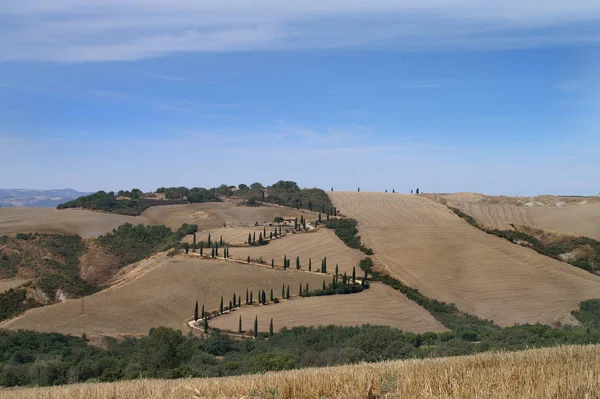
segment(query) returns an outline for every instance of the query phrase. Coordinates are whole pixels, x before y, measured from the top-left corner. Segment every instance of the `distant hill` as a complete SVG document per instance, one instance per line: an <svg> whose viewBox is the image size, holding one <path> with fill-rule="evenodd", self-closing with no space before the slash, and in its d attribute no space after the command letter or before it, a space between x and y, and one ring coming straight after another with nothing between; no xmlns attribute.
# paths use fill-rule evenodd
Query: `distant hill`
<svg viewBox="0 0 600 399"><path fill-rule="evenodd" d="M71 189L38 190L26 189L0 189L0 207L55 207L62 203L69 201L82 196L91 194L87 192L81 192Z"/></svg>

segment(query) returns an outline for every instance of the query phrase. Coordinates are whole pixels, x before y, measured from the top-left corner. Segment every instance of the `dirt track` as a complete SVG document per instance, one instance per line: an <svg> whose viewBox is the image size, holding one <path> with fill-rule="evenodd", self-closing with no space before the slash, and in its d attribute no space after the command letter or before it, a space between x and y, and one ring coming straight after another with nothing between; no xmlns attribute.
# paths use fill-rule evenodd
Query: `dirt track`
<svg viewBox="0 0 600 399"><path fill-rule="evenodd" d="M417 288L427 296L454 303L463 311L493 320L502 326L516 323L538 322L550 324L570 310L575 309L581 300L600 297L600 277L541 255L532 250L518 246L474 228L448 210L445 206L420 196L386 193L331 192L329 194L339 211L359 221L359 229L365 243L375 250L374 261L388 266L392 273L411 286Z"/></svg>
<svg viewBox="0 0 600 399"><path fill-rule="evenodd" d="M397 291L380 283L373 283L370 289L358 294L300 298L276 304L261 306L246 307L226 315L215 318L211 323L212 326L233 331L238 331L238 322L241 315L244 330L252 329L255 317L258 316L259 324L259 331L268 331L270 319L273 318L275 331L285 327L329 325L358 326L365 324L390 326L407 331L419 333L430 331L439 332L446 331L445 327L433 318L429 313Z"/></svg>

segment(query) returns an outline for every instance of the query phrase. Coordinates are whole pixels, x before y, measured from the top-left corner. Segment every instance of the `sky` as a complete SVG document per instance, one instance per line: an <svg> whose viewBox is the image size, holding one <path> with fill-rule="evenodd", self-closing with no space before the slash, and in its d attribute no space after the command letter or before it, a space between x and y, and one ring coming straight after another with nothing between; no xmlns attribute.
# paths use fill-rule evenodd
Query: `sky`
<svg viewBox="0 0 600 399"><path fill-rule="evenodd" d="M600 1L529 1L443 0L425 1L377 0L231 1L179 0L21 0L0 6L0 188L71 188L87 191L140 188L146 192L162 186L200 186L293 180L301 186L345 190L409 192L418 187L424 192L481 192L486 194L523 195L555 194L594 195L600 193Z"/></svg>

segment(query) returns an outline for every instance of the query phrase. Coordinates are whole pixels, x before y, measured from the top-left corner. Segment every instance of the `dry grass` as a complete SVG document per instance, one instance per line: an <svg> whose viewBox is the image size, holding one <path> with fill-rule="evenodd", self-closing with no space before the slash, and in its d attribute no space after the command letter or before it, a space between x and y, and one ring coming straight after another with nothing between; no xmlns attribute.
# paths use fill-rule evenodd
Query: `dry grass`
<svg viewBox="0 0 600 399"><path fill-rule="evenodd" d="M173 229L178 229L183 223L198 224L200 230L222 228L224 223L231 225L250 225L256 222L271 222L275 216L290 216L315 218L313 213L277 206L250 207L238 206L230 202L177 205L170 205L150 207L137 217L78 209L57 210L50 208L0 208L0 234L15 234L21 232L39 232L69 234L77 234L83 237L94 237L109 232L123 223L165 225Z"/></svg>
<svg viewBox="0 0 600 399"><path fill-rule="evenodd" d="M600 297L600 278L585 271L541 255L530 249L514 245L503 239L485 233L471 226L442 205L421 196L386 193L330 192L330 196L339 211L358 220L360 233L366 245L373 248L375 252L374 261L411 286L419 289L424 295L455 304L463 311L493 320L501 325L511 325L515 323L538 322L550 324L576 307L581 300Z"/></svg>
<svg viewBox="0 0 600 399"><path fill-rule="evenodd" d="M525 206L493 204L464 200L460 197L452 196L448 198L449 205L457 208L471 216L488 227L507 230L511 228L510 224L523 225L549 230L557 233L589 237L600 241L600 204L596 202L583 205L574 205L558 207L552 206L529 207Z"/></svg>
<svg viewBox="0 0 600 399"><path fill-rule="evenodd" d="M241 315L244 330L251 329L256 315L259 321L259 331L268 331L270 318L273 318L276 331L284 327L329 325L358 326L365 324L390 326L406 331L421 333L429 331L440 332L447 330L426 311L397 291L385 285L378 283L373 283L370 289L357 294L301 298L267 306L243 308L236 312L218 317L212 321L211 326L237 332L239 316Z"/></svg>
<svg viewBox="0 0 600 399"><path fill-rule="evenodd" d="M272 242L265 246L231 248L231 257L244 260L249 256L253 259L263 258L266 263L270 264L273 258L277 266L282 266L284 255L291 260L291 267L295 268L296 256L300 257L301 266L302 270L308 270L309 258L312 258L312 270L314 271L320 268L322 259L327 256L327 271L334 273L336 264L339 264L339 273L343 274L345 272L351 274L353 266L357 266L357 275L362 277L362 273L358 266L359 262L366 255L358 250L347 247L335 234L332 230L322 228L316 232L288 235Z"/></svg>
<svg viewBox="0 0 600 399"><path fill-rule="evenodd" d="M0 398L7 399L21 398L42 399L60 398L71 399L127 399L244 398L302 399L325 398L331 399L388 398L550 398L573 399L585 398L590 399L600 398L600 346L566 346L561 347L510 353L488 353L475 356L437 359L387 362L315 369L309 369L226 378L171 380L144 380L98 384L84 384L62 387L23 389L0 391Z"/></svg>
<svg viewBox="0 0 600 399"><path fill-rule="evenodd" d="M137 267L130 268L129 273L121 274L115 279L117 285L85 298L85 314L81 312L81 299L71 300L61 303L30 310L20 317L0 323L0 328L19 329L80 335L84 332L88 335L146 335L151 327L164 326L179 329L187 328L184 323L192 318L195 300L205 305L207 311L218 309L221 296L225 298L227 305L233 294L245 296L246 288L254 291L254 301L259 289L268 290L272 288L280 297L282 284L290 284L290 294L297 294L299 283L316 287L322 285L323 277L317 274L277 270L223 261L157 256L141 262Z"/></svg>
<svg viewBox="0 0 600 399"><path fill-rule="evenodd" d="M31 280L27 279L17 278L12 278L10 279L0 279L0 293L7 291L12 288L15 288Z"/></svg>

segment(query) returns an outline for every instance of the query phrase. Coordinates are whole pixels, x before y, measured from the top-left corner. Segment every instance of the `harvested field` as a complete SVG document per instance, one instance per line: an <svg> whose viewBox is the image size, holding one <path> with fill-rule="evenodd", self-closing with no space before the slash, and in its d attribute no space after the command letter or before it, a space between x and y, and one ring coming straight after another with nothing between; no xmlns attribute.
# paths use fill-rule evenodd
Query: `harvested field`
<svg viewBox="0 0 600 399"><path fill-rule="evenodd" d="M216 241L222 236L224 241L230 244L246 244L248 239L248 234L252 234L255 233L257 241L260 233L263 233L263 226L258 226L254 227L230 227L204 230L197 233L197 240L206 241L210 232L211 240ZM270 227L266 227L267 237L271 231L275 231L275 227ZM187 236L186 240L191 242L191 236Z"/></svg>
<svg viewBox="0 0 600 399"><path fill-rule="evenodd" d="M594 203L581 205L557 206L544 206L532 207L512 205L500 205L484 203L476 203L460 200L450 199L447 204L459 209L474 218L483 225L493 228L504 230L510 230L512 224L529 226L551 231L556 233L587 237L600 240L600 203Z"/></svg>
<svg viewBox="0 0 600 399"><path fill-rule="evenodd" d="M139 216L129 216L78 209L57 210L49 208L0 208L0 234L11 234L32 232L68 234L77 234L83 237L94 237L109 232L123 223L165 225L175 230L184 223L197 224L201 230L222 228L224 224L238 226L249 226L255 223L271 222L276 216L305 217L315 217L313 213L273 205L269 206L253 207L238 206L230 201L219 203L209 203L155 206L147 209Z"/></svg>
<svg viewBox="0 0 600 399"><path fill-rule="evenodd" d="M443 205L421 196L385 193L330 192L330 197L339 211L359 221L359 233L366 245L373 248L375 252L374 260L377 265L429 297L456 304L460 310L492 320L504 326L520 323L539 323L551 324L562 319L583 300L600 297L600 277L562 262L541 255L530 249L515 245L503 239L485 233L473 227L455 215Z"/></svg>
<svg viewBox="0 0 600 399"><path fill-rule="evenodd" d="M358 326L365 324L390 326L405 331L420 333L429 331L440 332L447 330L426 311L399 292L381 283L372 283L370 289L356 294L301 298L265 306L244 307L235 312L218 317L212 321L211 326L237 332L240 314L245 330L253 328L254 318L258 315L259 325L259 331L268 331L270 319L273 318L275 331L285 327L329 325Z"/></svg>
<svg viewBox="0 0 600 399"><path fill-rule="evenodd" d="M33 232L67 234L77 234L83 237L91 237L100 235L110 231L122 224L127 223L137 224L142 223L137 217L105 213L76 209L57 210L50 208L0 208L0 234L33 233Z"/></svg>
<svg viewBox="0 0 600 399"><path fill-rule="evenodd" d="M284 255L291 260L291 267L295 268L296 256L300 257L301 266L304 271L308 269L309 258L312 258L312 270L314 271L320 268L323 257L327 257L327 272L335 272L335 264L339 264L339 273L347 272L351 274L353 266L358 266L360 261L365 255L358 250L349 248L338 238L332 230L322 228L314 232L288 235L273 241L264 246L259 246L231 248L231 257L243 260L249 256L253 259L263 258L266 263L270 264L273 258L277 266L283 266ZM356 274L360 275L359 269Z"/></svg>
<svg viewBox="0 0 600 399"><path fill-rule="evenodd" d="M0 279L0 293L7 291L12 288L15 288L20 286L24 284L29 281L31 280L28 279L12 278L10 279Z"/></svg>
<svg viewBox="0 0 600 399"><path fill-rule="evenodd" d="M120 398L136 399L157 398L171 399L200 398L285 398L308 399L325 397L330 399L395 398L500 398L522 399L529 398L548 399L552 398L573 399L583 398L600 399L600 345L570 346L514 352L487 353L473 356L419 360L398 361L298 370L222 378L167 380L140 380L111 383L90 383L59 387L0 390L0 399L28 398L35 399L64 398L69 399L97 399Z"/></svg>
<svg viewBox="0 0 600 399"><path fill-rule="evenodd" d="M282 284L290 284L290 292L293 296L297 291L300 283L316 287L322 284L323 276L316 274L277 270L249 265L243 265L232 262L213 260L202 260L196 258L168 258L154 265L146 261L141 262L150 266L130 280L123 276L119 276L119 284L84 299L86 313L82 314L82 300L78 299L31 310L19 317L0 323L0 328L17 329L26 329L44 332L59 332L67 334L80 335L84 332L89 336L98 335L145 335L151 327L164 326L179 329L184 328L186 320L192 319L195 301L205 305L207 311L218 309L221 296L224 295L227 305L233 294L245 296L246 288L254 291L255 299L259 289L272 289L280 295ZM133 268L130 273L137 273L137 268Z"/></svg>

